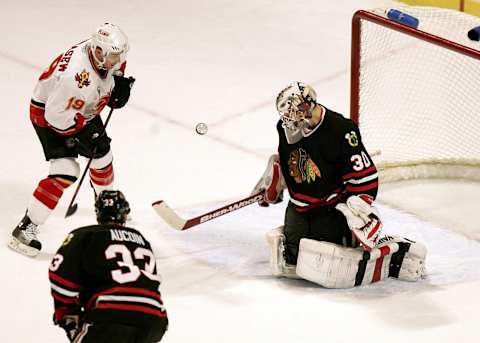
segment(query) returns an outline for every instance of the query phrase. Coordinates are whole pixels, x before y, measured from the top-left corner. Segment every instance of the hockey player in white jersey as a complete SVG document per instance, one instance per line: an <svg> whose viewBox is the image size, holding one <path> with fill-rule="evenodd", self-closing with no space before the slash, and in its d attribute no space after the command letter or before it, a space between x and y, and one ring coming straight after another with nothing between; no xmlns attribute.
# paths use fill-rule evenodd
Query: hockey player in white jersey
<svg viewBox="0 0 480 343"><path fill-rule="evenodd" d="M65 189L76 181L80 173L80 167L76 159L79 155L88 158L93 157L89 170L90 180L96 194L105 189L112 189L114 177L110 139L104 129L100 114L106 105L116 109L121 108L127 103L134 80L123 76L126 64L126 55L129 49L127 36L118 26L108 23L99 27L90 38L73 46L56 58L46 70L41 74L33 92L30 105L30 119L41 143L45 157L49 164L49 174L39 182L30 200L24 217L13 231L9 246L13 249L29 256L36 256L41 249L41 244L37 237L39 225L43 225L58 203Z"/></svg>

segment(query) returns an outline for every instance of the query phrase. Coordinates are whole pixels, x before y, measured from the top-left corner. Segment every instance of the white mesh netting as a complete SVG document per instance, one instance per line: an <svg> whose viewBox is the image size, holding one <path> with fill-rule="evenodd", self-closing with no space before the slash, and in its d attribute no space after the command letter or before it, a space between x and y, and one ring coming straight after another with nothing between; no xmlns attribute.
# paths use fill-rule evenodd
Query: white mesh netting
<svg viewBox="0 0 480 343"><path fill-rule="evenodd" d="M377 160L383 181L423 177L458 177L480 180L480 60L362 19L361 24L359 99L359 124L364 142L369 150L381 150ZM419 30L441 37L476 50L480 50L480 42L470 41L466 34L472 28L480 25L480 18L452 10L423 7L398 7L398 9L419 19ZM370 12L386 17L384 8Z"/></svg>

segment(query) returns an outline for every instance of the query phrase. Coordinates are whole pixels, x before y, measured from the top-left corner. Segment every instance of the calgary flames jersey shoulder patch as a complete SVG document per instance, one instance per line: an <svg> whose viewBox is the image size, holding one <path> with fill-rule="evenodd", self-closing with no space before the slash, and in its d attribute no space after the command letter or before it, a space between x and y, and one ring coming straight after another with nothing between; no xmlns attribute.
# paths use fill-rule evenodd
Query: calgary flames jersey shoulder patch
<svg viewBox="0 0 480 343"><path fill-rule="evenodd" d="M89 86L91 82L90 83L89 76L89 72L88 72L84 69L82 72L78 73L76 73L75 77L75 81L79 82L78 83L78 87L81 88Z"/></svg>

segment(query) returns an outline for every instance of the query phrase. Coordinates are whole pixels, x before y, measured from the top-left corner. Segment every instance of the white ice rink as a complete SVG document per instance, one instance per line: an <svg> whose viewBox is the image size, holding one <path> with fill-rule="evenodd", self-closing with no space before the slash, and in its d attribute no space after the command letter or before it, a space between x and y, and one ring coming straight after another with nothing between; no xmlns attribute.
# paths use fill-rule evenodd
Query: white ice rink
<svg viewBox="0 0 480 343"><path fill-rule="evenodd" d="M0 49L0 145L1 149L0 198L0 259L2 266L0 296L0 343L67 342L64 332L52 324L53 307L47 275L49 261L68 231L94 222L93 196L86 182L80 192L78 214L66 220L62 218L75 187L68 189L53 216L42 226L40 238L45 248L35 260L16 254L5 247L12 230L22 216L31 193L49 169L28 118L28 103L37 77L53 58L87 36L98 25L108 20L121 26L130 37L127 73L137 78L128 106L114 113L108 131L113 140L116 186L124 192L132 205L133 226L142 231L154 246L163 280L162 295L169 314L170 328L162 341L173 343L218 343L275 342L284 343L377 342L475 342L478 338L478 316L480 305L480 226L476 217L478 185L467 183L428 182L421 187L416 183L383 186L380 191L380 208L387 231L423 241L428 246L428 278L415 284L391 280L352 290L328 290L304 281L277 279L270 276L265 232L282 223L285 204L265 209L254 205L181 233L172 230L155 214L149 204L163 198L184 217L191 217L247 195L264 169L268 156L277 149L275 95L290 81L301 80L315 85L321 104L347 114L349 101L350 18L356 9L377 7L392 2L377 0L210 0L66 1L2 0L0 15L2 42ZM198 121L209 124L209 134L200 137L193 130Z"/></svg>

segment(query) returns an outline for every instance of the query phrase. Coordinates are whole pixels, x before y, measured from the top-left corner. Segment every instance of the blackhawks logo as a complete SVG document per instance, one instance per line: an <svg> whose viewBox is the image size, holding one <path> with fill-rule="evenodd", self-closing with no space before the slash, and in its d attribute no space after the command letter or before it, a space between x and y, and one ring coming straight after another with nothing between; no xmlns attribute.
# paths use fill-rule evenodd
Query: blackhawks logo
<svg viewBox="0 0 480 343"><path fill-rule="evenodd" d="M69 233L62 243L62 246L64 246L68 245L71 241L74 235L75 234Z"/></svg>
<svg viewBox="0 0 480 343"><path fill-rule="evenodd" d="M289 169L289 173L294 179L296 183L301 183L305 181L308 183L315 181L317 177L321 177L321 173L318 167L314 162L308 155L304 149L300 148L291 152L288 161Z"/></svg>
<svg viewBox="0 0 480 343"><path fill-rule="evenodd" d="M351 131L351 132L346 134L345 137L347 140L350 146L354 147L358 146L359 143L358 138L355 132L356 131Z"/></svg>
<svg viewBox="0 0 480 343"><path fill-rule="evenodd" d="M78 87L81 88L89 86L91 82L89 80L89 73L84 69L81 73L77 73L75 76L75 81L79 82L78 83Z"/></svg>

